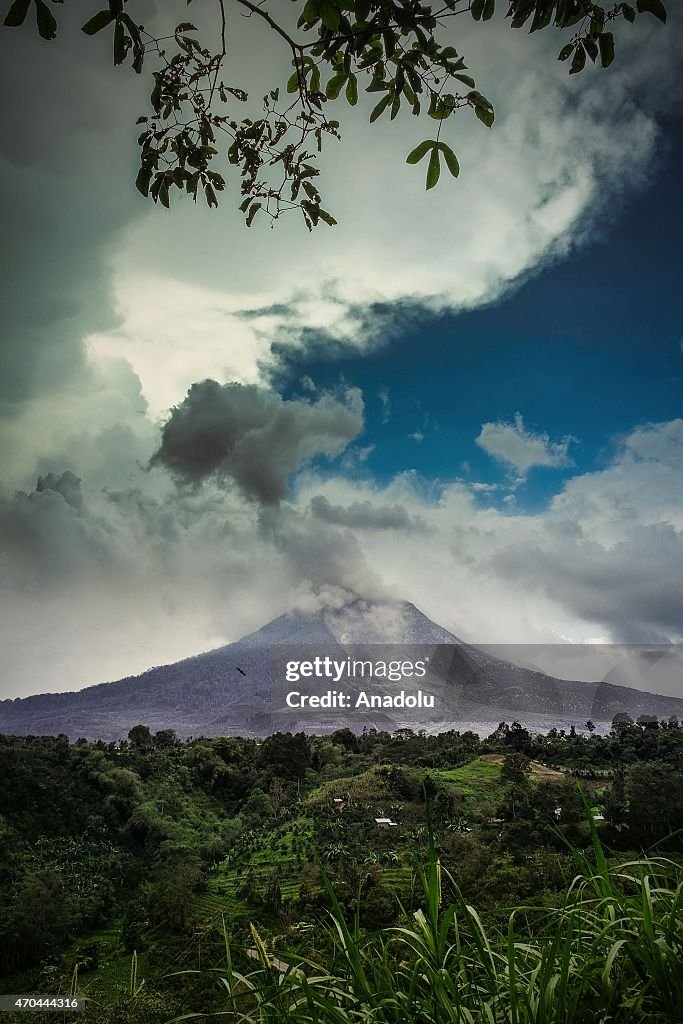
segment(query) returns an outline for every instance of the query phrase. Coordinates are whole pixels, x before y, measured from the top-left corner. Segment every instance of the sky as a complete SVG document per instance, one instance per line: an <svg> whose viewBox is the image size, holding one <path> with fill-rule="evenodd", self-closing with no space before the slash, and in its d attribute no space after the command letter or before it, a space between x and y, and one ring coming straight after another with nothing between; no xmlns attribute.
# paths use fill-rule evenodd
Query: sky
<svg viewBox="0 0 683 1024"><path fill-rule="evenodd" d="M297 219L246 228L228 193L216 212L182 203L163 211L135 193L135 118L145 107L148 79L108 65L108 41L79 34L85 2L60 10L60 37L47 44L28 28L0 30L0 71L5 102L0 140L2 367L0 379L0 697L69 689L130 674L229 642L291 608L341 607L354 597L409 600L463 639L481 643L669 643L683 640L683 349L680 164L683 157L682 85L678 65L683 19L674 9L666 28L647 15L619 33L616 64L570 77L556 60L558 34L512 32L502 18L484 26L458 23L454 41L497 111L492 131L464 111L452 119L449 139L461 161L461 176L424 193L422 167L405 166L405 155L427 130L414 119L368 125L366 96L352 112L340 106L343 139L321 155L325 202L340 223L308 233ZM261 93L288 77L288 58L269 34L237 17L229 26L232 81ZM142 2L141 15L152 26L159 12Z"/></svg>

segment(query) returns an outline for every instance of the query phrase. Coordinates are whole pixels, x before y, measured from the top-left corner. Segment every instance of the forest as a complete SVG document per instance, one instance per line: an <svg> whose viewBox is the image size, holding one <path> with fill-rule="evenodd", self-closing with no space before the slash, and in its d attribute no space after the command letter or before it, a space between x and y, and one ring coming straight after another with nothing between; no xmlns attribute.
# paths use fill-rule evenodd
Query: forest
<svg viewBox="0 0 683 1024"><path fill-rule="evenodd" d="M389 1022L680 1021L683 993L683 729L677 720L616 715L608 735L598 735L592 725L535 735L518 723L501 723L486 739L469 732L338 732L325 736L279 733L262 740L216 737L180 741L172 731L137 725L121 743L70 741L64 736L0 737L0 993L75 994L87 1000L85 1015L67 1019L145 1024L216 1014L226 1021Z"/></svg>

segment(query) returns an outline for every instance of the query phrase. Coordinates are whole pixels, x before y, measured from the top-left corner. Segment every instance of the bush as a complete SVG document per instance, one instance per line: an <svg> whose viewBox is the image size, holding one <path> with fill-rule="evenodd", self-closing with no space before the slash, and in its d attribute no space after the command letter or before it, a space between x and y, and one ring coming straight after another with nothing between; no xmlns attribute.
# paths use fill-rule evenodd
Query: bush
<svg viewBox="0 0 683 1024"><path fill-rule="evenodd" d="M274 962L264 948L259 948L260 963L242 975L230 973L224 980L228 993L227 1010L246 1024L335 1024L351 1020L360 1024L470 1024L474 1021L521 1024L586 1024L640 1022L679 1023L683 996L683 868L666 858L646 858L609 868L593 822L588 818L594 847L592 859L573 849L578 871L559 908L541 911L534 907L535 928L519 924L528 908L519 908L511 914L506 931L487 933L477 913L458 893L449 903L442 902L442 871L431 836L426 866L417 866L423 904L406 927L389 928L369 936L350 924L330 883L325 879L332 915L330 953L319 961L278 952Z"/></svg>

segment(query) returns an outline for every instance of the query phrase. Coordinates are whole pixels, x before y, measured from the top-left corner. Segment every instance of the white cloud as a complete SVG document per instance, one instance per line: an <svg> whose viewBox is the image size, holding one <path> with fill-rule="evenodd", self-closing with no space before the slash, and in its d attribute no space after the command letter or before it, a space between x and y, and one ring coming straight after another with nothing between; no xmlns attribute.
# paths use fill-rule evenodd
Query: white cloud
<svg viewBox="0 0 683 1024"><path fill-rule="evenodd" d="M624 445L626 451L637 459L660 462L674 470L683 469L683 419L679 418L664 425L658 424L648 424L635 430L625 438Z"/></svg>
<svg viewBox="0 0 683 1024"><path fill-rule="evenodd" d="M560 642L568 637L581 642L600 634L614 641L643 642L683 639L683 478L674 471L680 452L681 423L674 421L635 429L618 448L609 466L600 472L577 474L565 482L546 510L530 516L517 508L513 498L504 511L486 504L482 489L459 481L446 486L436 499L423 492L410 475L403 475L382 489L369 482L319 481L311 477L301 491L301 500L318 493L337 507L351 508L358 502L368 502L375 508L399 505L426 524L429 531L401 545L390 534L375 534L359 541L370 569L380 575L394 596L406 596L455 633L478 642ZM631 447L641 448L646 433L650 452L659 451L659 457L633 459Z"/></svg>
<svg viewBox="0 0 683 1024"><path fill-rule="evenodd" d="M233 640L299 602L319 603L334 594L405 598L463 639L484 644L586 642L598 636L614 642L683 642L683 483L671 468L680 453L669 442L680 428L675 421L637 429L625 438L605 470L572 476L545 510L534 514L486 505L485 493L457 480L435 491L412 473L401 474L383 486L371 480L324 476L310 469L299 476L295 496L277 508L259 509L235 488L220 489L210 482L197 492L175 491L162 471L141 472L131 488L109 492L84 484L81 513L54 489L0 499L0 562L5 586L0 592L5 693L68 688L129 673ZM634 458L629 449L641 446L643 430L661 457Z"/></svg>
<svg viewBox="0 0 683 1024"><path fill-rule="evenodd" d="M0 433L4 479L25 491L1 499L0 604L4 684L11 693L67 688L132 672L235 638L289 607L295 594L315 601L356 590L412 599L437 620L469 639L511 641L566 638L680 638L682 559L681 422L648 425L630 433L607 469L570 478L544 513L524 515L508 494L506 511L485 505L485 491L458 481L440 489L405 472L382 488L366 477L369 447L350 446L344 456L356 480L305 473L292 500L265 514L237 492L210 484L195 494L175 491L161 472L144 468L158 440L157 418L203 377L257 384L272 343L306 345L312 335L366 352L400 329L413 299L434 310L471 308L492 301L518 280L594 236L597 215L647 175L656 151L657 117L681 92L673 78L681 28L673 15L666 30L645 17L607 74L591 69L576 80L556 60L554 34L512 34L506 26L470 27L464 50L480 84L497 106L497 126L490 133L472 117L458 116L451 136L463 164L461 178L424 194L421 173L404 165L406 151L429 129L408 120L404 128L348 117L344 142L324 156L325 188L340 227L308 234L297 220L247 231L227 197L218 213L182 204L168 212L145 204L133 191L134 144L124 132L139 111L138 80L131 76L113 113L110 73L97 77L98 57L70 62L69 51L47 46L44 66L26 79L30 56L26 34L10 33L21 75L7 63L9 80L20 84L8 109L3 180L10 184L7 219L7 308L18 315L9 345L16 376ZM488 448L520 474L537 465L569 464L569 442L531 433L520 424L489 424ZM33 494L28 481L67 469L83 478L81 513L50 487ZM258 63L235 43L245 74L288 76L266 32ZM54 84L66 117L52 120L44 95ZM391 305L381 319L367 312L374 301ZM111 134L101 131L102 112L115 118Z"/></svg>
<svg viewBox="0 0 683 1024"><path fill-rule="evenodd" d="M534 433L525 428L522 415L517 413L512 423L500 421L484 423L475 443L496 460L513 469L521 478L525 477L531 469L536 467L555 468L567 468L574 464L569 453L570 445L575 439L571 437L566 437L559 441L552 441L546 432Z"/></svg>
<svg viewBox="0 0 683 1024"><path fill-rule="evenodd" d="M382 418L381 420L382 424L387 424L391 417L391 402L388 388L383 388L378 393L378 397L380 400L382 408Z"/></svg>
<svg viewBox="0 0 683 1024"><path fill-rule="evenodd" d="M579 539L593 539L607 550L620 544L628 544L634 529L664 527L679 536L683 530L683 476L680 471L683 455L683 420L678 419L660 424L650 424L636 429L624 438L617 457L607 469L571 478L551 504L552 521L563 527L574 530Z"/></svg>
<svg viewBox="0 0 683 1024"><path fill-rule="evenodd" d="M405 166L405 151L429 126L416 121L364 123L362 104L344 118L344 141L323 153L323 184L340 226L308 234L297 218L286 219L272 232L264 222L247 231L228 194L218 212L180 202L170 212L143 202L131 186L136 156L131 125L145 98L136 75L112 84L111 75L97 72L103 54L72 25L68 47L46 47L45 65L36 63L31 90L22 88L7 107L10 129L5 135L8 212L5 224L12 258L5 301L21 322L6 329L10 348L8 382L18 373L3 426L4 478L25 484L34 472L40 434L45 458L65 451L63 419L80 445L96 451L102 431L116 430L109 385L96 394L116 361L127 360L147 402L147 426L131 411L121 413L122 430L133 428L148 448L154 420L178 402L191 384L206 377L256 383L273 341L297 346L323 334L326 354L338 344L364 350L386 343L412 313L403 302L416 300L434 309L463 309L492 301L516 280L593 236L596 214L648 175L657 141L656 116L681 93L673 76L682 25L672 16L666 30L648 17L623 34L618 62L606 74L594 69L570 79L555 58L555 33L512 33L505 22L483 27L458 19L458 44L498 111L492 132L465 112L443 127L461 155L461 177L425 194L420 169ZM249 47L233 46L235 76L261 88L264 66L277 78L289 75L288 58L268 32L263 32L260 62L251 60ZM56 123L44 98L52 80L69 93L68 117ZM9 31L1 38L17 49L13 61L23 67L32 62L36 40ZM41 272L43 303L24 303ZM49 429L57 401L61 412L56 438ZM380 318L368 312L371 302L390 304ZM8 82L21 79L7 60ZM111 133L101 130L105 119L114 119ZM238 18L235 31L253 29Z"/></svg>
<svg viewBox="0 0 683 1024"><path fill-rule="evenodd" d="M465 23L465 36L457 40L481 86L496 104L497 120L491 132L463 111L443 128L461 158L462 175L425 194L421 169L405 166L405 153L429 128L408 118L403 129L381 120L371 127L362 118L371 97L363 95L352 117L341 107L343 142L331 145L321 159L326 200L340 224L308 234L297 218L289 217L272 230L264 222L246 231L227 194L218 213L181 203L169 212L155 208L131 227L115 258L115 286L122 323L116 330L100 332L90 339L91 351L123 354L133 364L155 413L168 407L195 380L207 375L253 382L273 337L290 345L306 344L312 335L322 333L334 343L369 350L402 328L399 306L392 323L367 316L371 303L420 302L434 310L471 308L494 300L520 278L595 237L597 218L618 204L622 194L645 180L652 167L657 138L656 118L678 95L671 71L676 66L681 27L673 17L667 29L646 18L621 36L619 59L607 73L593 68L571 79L556 58L556 33L511 33L506 22L483 27ZM274 78L287 73L278 48L267 49L257 71L268 65ZM237 65L235 75L255 73Z"/></svg>

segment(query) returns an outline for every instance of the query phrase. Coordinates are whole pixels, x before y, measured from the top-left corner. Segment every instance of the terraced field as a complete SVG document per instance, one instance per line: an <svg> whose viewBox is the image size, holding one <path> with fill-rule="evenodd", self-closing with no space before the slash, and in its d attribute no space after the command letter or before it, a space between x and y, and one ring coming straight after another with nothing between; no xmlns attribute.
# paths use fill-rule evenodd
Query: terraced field
<svg viewBox="0 0 683 1024"><path fill-rule="evenodd" d="M219 875L210 877L206 891L198 897L197 905L203 915L210 917L226 913L246 912L247 906L239 894L246 879L246 872L236 868L223 870ZM280 862L263 862L250 868L249 875L253 880L258 894L264 896L274 869L278 868L280 889L284 901L298 899L299 891L298 875L301 869L294 860L289 864Z"/></svg>

